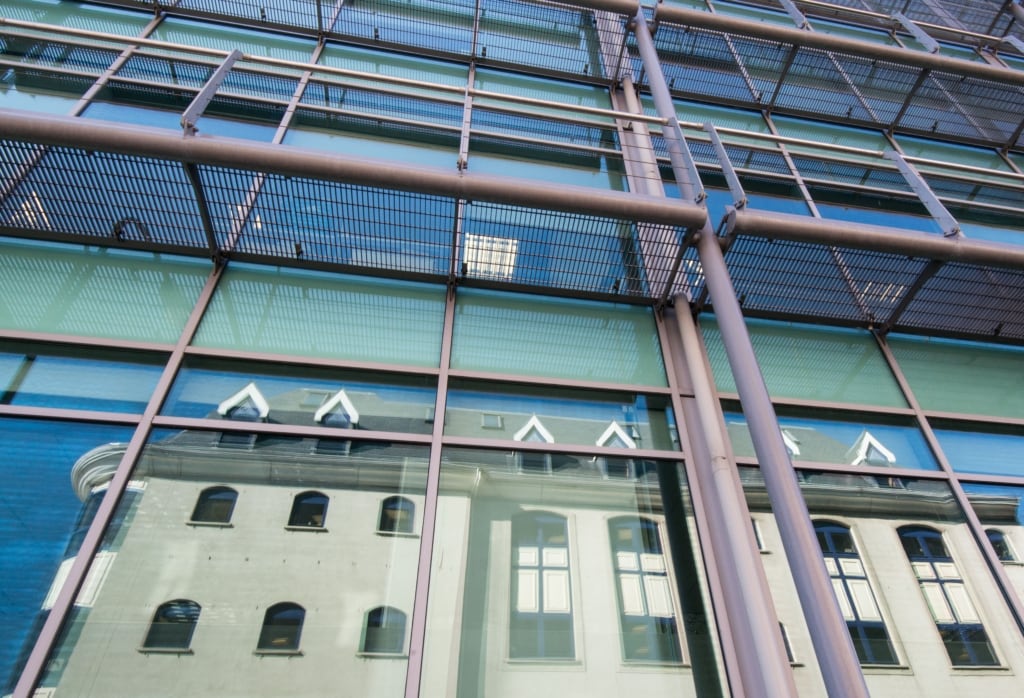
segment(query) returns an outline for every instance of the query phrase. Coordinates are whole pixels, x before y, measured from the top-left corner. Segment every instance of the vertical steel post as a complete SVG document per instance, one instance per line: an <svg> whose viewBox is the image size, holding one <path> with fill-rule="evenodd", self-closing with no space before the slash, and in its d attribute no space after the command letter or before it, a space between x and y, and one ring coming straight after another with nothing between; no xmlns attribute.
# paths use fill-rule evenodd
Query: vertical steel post
<svg viewBox="0 0 1024 698"><path fill-rule="evenodd" d="M698 250L728 359L783 544L789 563L828 695L837 698L868 698L868 692L846 624L843 620L810 518L806 503L802 496L765 382L758 366L740 307L727 270L718 239L707 226L698 237Z"/></svg>
<svg viewBox="0 0 1024 698"><path fill-rule="evenodd" d="M718 320L723 341L771 503L828 694L837 698L868 698L868 692L849 633L838 606L805 503L801 494L764 380L760 372L718 239L708 222L696 237L699 256ZM675 119L675 110L642 9L635 17L633 29L659 116L668 119L665 138L686 147ZM672 161L675 177L685 180L686 196L700 202L702 190L690 157L684 153L691 166L677 169L677 158ZM727 463L713 464L717 477ZM769 695L785 695L777 690L766 689ZM745 550L736 550L734 557L747 554ZM769 673L770 668L762 664L761 669ZM765 680L774 678L766 673ZM741 662L753 659L741 657Z"/></svg>

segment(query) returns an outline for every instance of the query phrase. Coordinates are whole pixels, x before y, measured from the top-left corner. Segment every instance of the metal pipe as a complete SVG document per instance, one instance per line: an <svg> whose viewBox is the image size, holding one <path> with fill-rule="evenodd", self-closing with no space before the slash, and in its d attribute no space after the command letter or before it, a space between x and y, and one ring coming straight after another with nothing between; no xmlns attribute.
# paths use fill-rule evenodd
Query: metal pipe
<svg viewBox="0 0 1024 698"><path fill-rule="evenodd" d="M1017 270L1024 269L1024 247L995 242L925 233L851 222L820 219L805 216L747 209L739 210L729 208L725 218L727 235L745 235L774 239L868 250L938 260Z"/></svg>
<svg viewBox="0 0 1024 698"><path fill-rule="evenodd" d="M730 279L718 238L707 230L700 235L697 244L707 286L715 303L715 313L730 366L749 427L751 437L818 661L819 667L829 696L836 698L868 698L869 694L849 632L838 605L805 502L802 496L765 382L759 368L736 295Z"/></svg>
<svg viewBox="0 0 1024 698"><path fill-rule="evenodd" d="M885 45L818 32L810 32L766 22L762 22L659 3L655 19L661 22L749 37L835 53L845 54L892 63L898 66L911 66L996 82L1002 85L1024 86L1024 72L1012 69L899 47Z"/></svg>
<svg viewBox="0 0 1024 698"><path fill-rule="evenodd" d="M677 200L563 184L556 187L543 182L474 173L461 174L446 169L417 166L402 162L369 159L238 139L202 135L186 138L174 132L131 125L13 110L0 109L0 131L6 138L36 143L119 153L207 165L380 187L431 195L445 196L621 219L699 228L707 222L707 213L703 208Z"/></svg>
<svg viewBox="0 0 1024 698"><path fill-rule="evenodd" d="M730 634L734 643L743 694L748 698L779 698L798 695L782 641L766 578L754 545L750 515L724 439L720 410L693 317L685 310L675 313L683 351L682 356L691 380L696 408L695 413L709 458L696 459L695 466L698 478L697 484L708 504L707 509L711 516L710 542L715 549L720 568L720 578L728 612L727 617L733 625ZM689 308L684 302L678 307Z"/></svg>

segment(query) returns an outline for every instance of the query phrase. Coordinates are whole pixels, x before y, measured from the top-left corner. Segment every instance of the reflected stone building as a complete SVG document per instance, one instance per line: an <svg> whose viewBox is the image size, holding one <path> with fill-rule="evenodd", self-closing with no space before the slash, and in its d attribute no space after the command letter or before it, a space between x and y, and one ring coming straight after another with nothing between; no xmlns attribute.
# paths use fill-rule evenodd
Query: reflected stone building
<svg viewBox="0 0 1024 698"><path fill-rule="evenodd" d="M663 695L726 698L1014 695L1024 670L1024 242L1024 8L995 0L661 0L260 0L0 0L0 446L6 457L0 508L0 593L7 632L0 638L3 697L375 695L410 698Z"/></svg>

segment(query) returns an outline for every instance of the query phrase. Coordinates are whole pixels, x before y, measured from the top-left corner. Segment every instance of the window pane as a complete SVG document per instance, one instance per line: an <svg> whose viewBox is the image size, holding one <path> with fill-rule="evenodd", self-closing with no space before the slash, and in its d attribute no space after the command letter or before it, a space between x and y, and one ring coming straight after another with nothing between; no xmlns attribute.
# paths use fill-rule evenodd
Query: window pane
<svg viewBox="0 0 1024 698"><path fill-rule="evenodd" d="M308 62L312 56L315 44L312 40L289 37L284 35L266 32L260 32L217 24L199 22L171 17L164 18L153 33L151 38L188 46L196 46L219 49L228 52L237 49L244 53L300 62Z"/></svg>
<svg viewBox="0 0 1024 698"><path fill-rule="evenodd" d="M165 357L161 355L122 352L84 347L0 342L0 403L38 407L142 413L161 374Z"/></svg>
<svg viewBox="0 0 1024 698"><path fill-rule="evenodd" d="M353 359L358 361L435 366L439 361L444 295L443 289L434 286L344 277L313 272L233 266L226 273L197 333L194 344L204 347L217 347L283 354Z"/></svg>
<svg viewBox="0 0 1024 698"><path fill-rule="evenodd" d="M770 393L777 398L791 398L897 407L906 406L895 380L873 338L867 333L862 331L753 320L747 320L747 326L759 364ZM720 391L731 393L736 390L716 321L702 316L701 324L717 386Z"/></svg>
<svg viewBox="0 0 1024 698"><path fill-rule="evenodd" d="M997 346L938 339L929 339L902 336L891 337L887 340L918 401L925 410L1023 418L1024 412L1024 352L1019 348Z"/></svg>
<svg viewBox="0 0 1024 698"><path fill-rule="evenodd" d="M1017 628L1005 622L1008 611L951 490L945 481L903 478L897 488L887 480L800 469L801 492L813 519L848 529L856 542L857 558L834 547L831 576L851 590L847 605L853 618L864 618L863 627L875 629L855 635L855 645L865 663L896 664L914 673L916 693L924 695L960 695L965 688L949 693L949 683L955 669L973 666L1008 666L1021 660ZM788 566L770 555L761 557L780 619L788 627L796 656L813 663L813 653ZM770 540L778 535L759 472L743 468L741 475L751 512ZM906 695L906 686L890 672L864 671L871 696L897 698ZM793 668L800 695L820 695L813 665ZM1015 677L993 673L993 690L1014 690ZM879 624L868 620L877 613L891 638L891 650L884 647ZM870 583L874 604L869 600L864 582ZM1012 511L1017 507L1017 498L1013 497Z"/></svg>
<svg viewBox="0 0 1024 698"><path fill-rule="evenodd" d="M137 36L153 17L150 13L136 12L98 6L86 3L72 2L29 0L0 0L0 14L16 20L36 22L129 36Z"/></svg>
<svg viewBox="0 0 1024 698"><path fill-rule="evenodd" d="M581 683L613 682L619 694L634 691L662 695L714 695L722 688L713 659L714 631L709 631L700 561L694 557L694 523L678 494L663 503L661 492L680 493L681 470L675 463L651 462L644 475L621 481L607 481L587 468L588 457L546 453L554 466L548 473L520 467L514 452L449 449L442 456L441 483L421 694L425 698L447 695L442 686L474 695L527 695L542 683L545 693L577 695Z"/></svg>
<svg viewBox="0 0 1024 698"><path fill-rule="evenodd" d="M176 343L210 270L210 263L160 254L138 253L119 250L5 240L0 245L0 327L6 329L169 343Z"/></svg>
<svg viewBox="0 0 1024 698"><path fill-rule="evenodd" d="M452 368L559 378L661 386L665 385L664 371L653 317L649 309L515 294L462 290L459 295L455 322Z"/></svg>
<svg viewBox="0 0 1024 698"><path fill-rule="evenodd" d="M435 393L433 377L382 377L378 383L370 373L338 370L295 369L289 366L208 359L191 359L180 371L163 408L164 413L188 417L204 417L368 430L431 433Z"/></svg>
<svg viewBox="0 0 1024 698"><path fill-rule="evenodd" d="M479 382L457 380L452 382L446 406L445 434L449 435L520 441L529 441L534 434L542 434L540 440L555 443L634 449L639 448L678 450L678 442L670 422L671 412L667 396L654 396L520 387Z"/></svg>
<svg viewBox="0 0 1024 698"><path fill-rule="evenodd" d="M788 452L794 461L833 463L870 467L887 467L937 469L937 465L923 436L916 427L861 421L838 421L846 415L837 412L835 421L782 415L778 419ZM755 453L745 418L740 414L726 413L727 427L735 455L739 457L754 457Z"/></svg>
<svg viewBox="0 0 1024 698"><path fill-rule="evenodd" d="M161 430L153 433L132 474L132 488L122 501L92 565L95 582L85 584L40 685L73 696L104 698L121 693L128 684L137 695L192 696L208 694L212 675L230 684L237 695L330 695L341 682L358 695L404 696L405 660L391 656L379 661L361 656L366 612L380 605L411 613L419 538L377 535L380 492L398 493L423 508L427 448L383 442L346 457L316 453L312 439L275 437L257 440L251 450L216 448L210 432ZM159 604L183 597L202 606L191 640L188 671L173 654L139 652ZM196 499L213 478L238 492L230 528L189 525ZM329 498L327 527L315 533L285 527L298 494L307 505L318 495ZM91 448L89 472L104 473L105 457L117 458L118 447L100 438L80 447L83 453ZM303 653L301 671L288 661L296 651Z"/></svg>
<svg viewBox="0 0 1024 698"><path fill-rule="evenodd" d="M123 443L130 439L132 431L128 428L3 418L0 422L0 445L5 455L5 482L0 509L0 545L6 553L0 557L0 592L4 600L5 632L0 640L0 663L4 694L11 691L59 588L54 579L62 579L75 556L102 495L102 489L91 493L88 487L76 492L71 480L74 465L93 448L108 443ZM112 461L119 459L114 450L110 451ZM84 482L79 476L74 484Z"/></svg>

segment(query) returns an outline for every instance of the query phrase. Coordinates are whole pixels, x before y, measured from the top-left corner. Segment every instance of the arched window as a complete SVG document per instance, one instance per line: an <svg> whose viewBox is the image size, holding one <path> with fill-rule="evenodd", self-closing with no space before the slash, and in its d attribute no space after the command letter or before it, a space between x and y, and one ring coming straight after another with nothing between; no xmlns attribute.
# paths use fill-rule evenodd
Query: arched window
<svg viewBox="0 0 1024 698"><path fill-rule="evenodd" d="M1005 562L1015 562L1016 558L1008 540L1003 532L997 529L987 529L986 534L996 553L999 560Z"/></svg>
<svg viewBox="0 0 1024 698"><path fill-rule="evenodd" d="M388 606L381 606L373 609L367 613L363 640L362 651L369 653L384 653L399 654L403 652L405 640L406 614L399 610Z"/></svg>
<svg viewBox="0 0 1024 698"><path fill-rule="evenodd" d="M969 596L956 564L946 549L940 532L921 526L906 526L897 530L905 551L916 575L950 659L954 666L990 666L999 664L993 647Z"/></svg>
<svg viewBox="0 0 1024 698"><path fill-rule="evenodd" d="M290 602L284 602L273 605L266 611L257 646L257 650L272 650L293 651L298 650L305 612L301 606Z"/></svg>
<svg viewBox="0 0 1024 698"><path fill-rule="evenodd" d="M409 500L400 496L391 496L382 501L378 531L389 533L413 533L415 505Z"/></svg>
<svg viewBox="0 0 1024 698"><path fill-rule="evenodd" d="M567 522L565 518L548 512L526 512L512 519L512 571L510 638L510 657L517 658L571 659L575 657L574 646Z"/></svg>
<svg viewBox="0 0 1024 698"><path fill-rule="evenodd" d="M217 486L205 489L200 493L191 517L191 522L214 523L220 523L225 524L230 522L238 494L234 489L224 486Z"/></svg>
<svg viewBox="0 0 1024 698"><path fill-rule="evenodd" d="M144 642L144 648L151 649L172 649L187 650L190 646L191 640L200 614L201 608L199 604L193 601L184 599L177 599L165 603L159 606L154 614Z"/></svg>
<svg viewBox="0 0 1024 698"><path fill-rule="evenodd" d="M657 524L647 518L621 517L608 522L615 571L617 579L620 623L624 656L626 660L666 662L680 662L682 657L671 587Z"/></svg>
<svg viewBox="0 0 1024 698"><path fill-rule="evenodd" d="M839 606L846 622L859 659L862 664L897 664L897 658L886 627L850 529L840 524L827 521L816 521L815 528L817 537Z"/></svg>
<svg viewBox="0 0 1024 698"><path fill-rule="evenodd" d="M306 491L295 496L288 523L288 526L314 528L324 528L328 502L328 498L325 494L315 491Z"/></svg>

